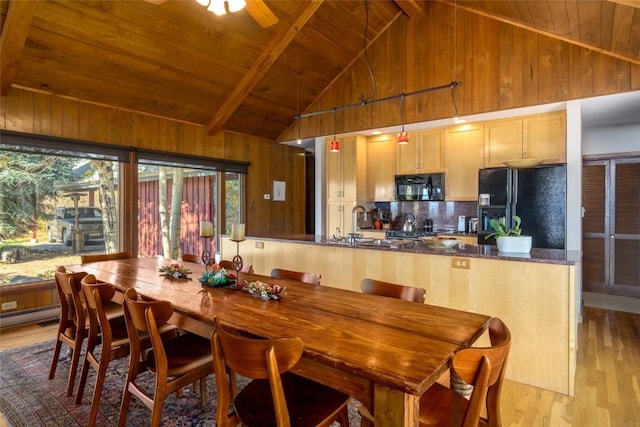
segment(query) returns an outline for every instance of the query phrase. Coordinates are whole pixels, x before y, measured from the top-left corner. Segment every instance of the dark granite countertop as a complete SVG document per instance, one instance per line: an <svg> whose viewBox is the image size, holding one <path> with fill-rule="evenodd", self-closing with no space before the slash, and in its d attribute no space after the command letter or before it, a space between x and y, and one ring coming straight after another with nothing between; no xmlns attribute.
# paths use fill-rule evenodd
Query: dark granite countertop
<svg viewBox="0 0 640 427"><path fill-rule="evenodd" d="M451 249L436 249L430 248L421 241L406 240L402 241L404 244L389 246L378 246L370 244L359 244L352 245L342 242L336 242L331 238L320 235L292 234L283 234L279 235L247 236L249 240L270 240L296 243L313 244L367 250L378 250L413 253L422 253L432 255L440 255L518 261L555 264L565 264L574 265L580 262L580 251L569 251L562 249L546 249L532 248L530 254L513 254L499 253L496 246L486 245L459 244Z"/></svg>

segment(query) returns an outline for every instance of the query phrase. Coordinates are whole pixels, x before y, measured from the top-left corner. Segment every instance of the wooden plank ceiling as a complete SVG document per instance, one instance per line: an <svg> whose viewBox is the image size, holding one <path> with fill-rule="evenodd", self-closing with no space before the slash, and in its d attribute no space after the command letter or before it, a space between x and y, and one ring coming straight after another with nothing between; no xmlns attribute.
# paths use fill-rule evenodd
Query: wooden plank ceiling
<svg viewBox="0 0 640 427"><path fill-rule="evenodd" d="M411 19L425 12L423 1L409 0L340 1L334 0L265 0L266 4L279 21L263 29L246 10L219 16L212 14L194 0L168 1L155 4L151 1L0 0L0 89L5 97L13 87L25 88L152 115L207 126L210 134L225 130L277 140L294 121L297 112L303 112L363 53L365 24L368 20L366 42L370 44L397 19ZM640 63L640 1L560 0L504 1L456 0L448 2L454 6L636 63Z"/></svg>

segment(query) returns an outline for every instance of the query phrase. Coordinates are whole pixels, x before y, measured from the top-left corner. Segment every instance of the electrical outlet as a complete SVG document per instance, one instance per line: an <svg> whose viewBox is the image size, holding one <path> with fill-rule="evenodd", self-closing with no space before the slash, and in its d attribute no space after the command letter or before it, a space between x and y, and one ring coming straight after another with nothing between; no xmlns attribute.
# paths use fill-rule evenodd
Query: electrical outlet
<svg viewBox="0 0 640 427"><path fill-rule="evenodd" d="M262 249L264 249L264 242L258 241L256 242L255 243L255 248Z"/></svg>
<svg viewBox="0 0 640 427"><path fill-rule="evenodd" d="M451 263L452 261L452 268L466 269L470 269L470 259L466 258L461 258L453 257Z"/></svg>
<svg viewBox="0 0 640 427"><path fill-rule="evenodd" d="M8 302L2 303L2 310L9 310L17 308L17 301L12 301Z"/></svg>

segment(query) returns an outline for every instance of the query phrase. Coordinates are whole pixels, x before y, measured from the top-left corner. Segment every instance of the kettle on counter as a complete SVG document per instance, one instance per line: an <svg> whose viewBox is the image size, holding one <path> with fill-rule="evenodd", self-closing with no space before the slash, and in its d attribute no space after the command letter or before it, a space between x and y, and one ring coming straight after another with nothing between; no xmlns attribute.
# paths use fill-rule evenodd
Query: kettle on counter
<svg viewBox="0 0 640 427"><path fill-rule="evenodd" d="M404 215L405 221L403 227L403 232L414 232L415 230L415 224L416 220L413 214L409 213Z"/></svg>

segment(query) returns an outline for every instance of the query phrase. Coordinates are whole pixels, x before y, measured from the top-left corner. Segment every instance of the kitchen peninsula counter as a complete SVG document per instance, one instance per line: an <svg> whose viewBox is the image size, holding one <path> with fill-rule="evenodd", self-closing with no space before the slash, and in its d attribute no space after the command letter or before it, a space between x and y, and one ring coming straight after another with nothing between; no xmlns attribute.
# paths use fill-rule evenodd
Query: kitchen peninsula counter
<svg viewBox="0 0 640 427"><path fill-rule="evenodd" d="M251 236L238 244L223 235L220 244L222 259L231 259L237 254L259 274L269 275L273 267L321 274L321 285L360 292L360 281L366 277L426 289L427 303L501 318L510 328L512 335L512 345L506 376L510 380L573 396L576 359L576 336L578 316L576 286L580 263L579 254L563 250L547 249L532 249L529 256L498 254L496 247L485 245L461 245L449 250L431 249L419 240L394 248L335 243L331 237L308 235L272 235L268 236ZM488 345L488 341L480 341L478 345Z"/></svg>
<svg viewBox="0 0 640 427"><path fill-rule="evenodd" d="M430 248L424 243L418 240L405 240L406 243L389 247L358 243L354 245L344 242L336 242L333 238L319 235L295 234L264 236L248 236L247 239L261 241L273 241L321 245L341 248L388 251L406 253L454 256L491 259L509 260L540 263L561 264L574 264L579 261L579 251L569 251L561 249L544 249L532 248L529 254L499 253L496 246L488 245L482 245L460 244L450 249L438 249ZM454 239L457 234L451 234ZM382 239L385 233L381 233Z"/></svg>

